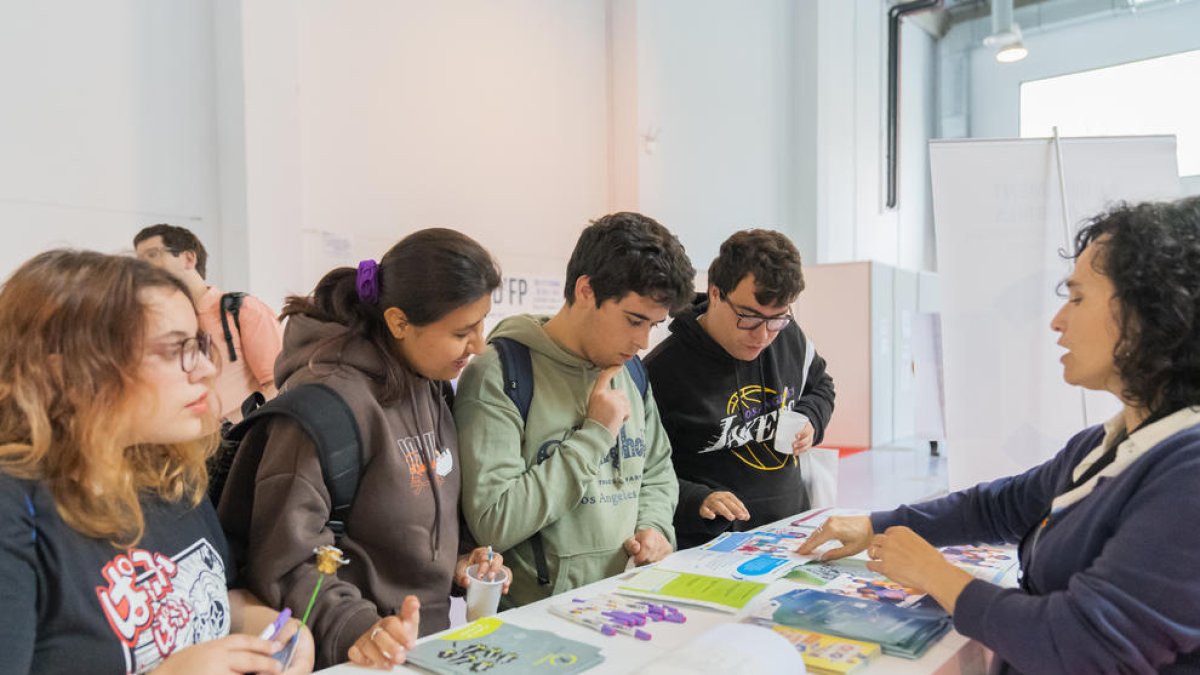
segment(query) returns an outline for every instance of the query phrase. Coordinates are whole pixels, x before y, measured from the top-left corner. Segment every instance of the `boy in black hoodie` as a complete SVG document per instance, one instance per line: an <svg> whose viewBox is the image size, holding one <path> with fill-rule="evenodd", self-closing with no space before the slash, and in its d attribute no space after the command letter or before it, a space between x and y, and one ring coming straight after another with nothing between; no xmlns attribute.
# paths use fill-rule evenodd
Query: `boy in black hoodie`
<svg viewBox="0 0 1200 675"><path fill-rule="evenodd" d="M804 288L800 254L790 240L776 231L754 229L737 232L724 242L709 269L707 294L698 294L691 308L672 320L669 336L645 360L663 423L672 445L672 458L681 488L674 523L680 549L700 545L726 530L745 531L807 509L810 501L801 479L797 456L821 441L834 407L834 386L822 360L793 319L790 307ZM774 439L779 410L795 410L809 417L809 424L793 439Z"/></svg>

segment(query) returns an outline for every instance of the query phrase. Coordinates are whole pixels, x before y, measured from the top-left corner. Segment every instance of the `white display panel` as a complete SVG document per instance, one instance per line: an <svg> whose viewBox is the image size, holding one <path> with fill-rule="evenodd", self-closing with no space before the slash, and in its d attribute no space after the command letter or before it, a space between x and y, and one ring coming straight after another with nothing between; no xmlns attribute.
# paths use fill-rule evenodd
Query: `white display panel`
<svg viewBox="0 0 1200 675"><path fill-rule="evenodd" d="M1055 289L1071 270L1058 251L1068 249L1056 151L1053 139L932 141L930 151L934 210L941 288L949 484L951 491L1030 468L1055 454L1069 437L1086 426L1099 423L1120 409L1112 395L1082 391L1063 382L1057 338L1048 325L1063 301ZM1180 193L1173 136L1062 139L1061 146L1071 235L1087 218L1120 201L1170 200Z"/></svg>

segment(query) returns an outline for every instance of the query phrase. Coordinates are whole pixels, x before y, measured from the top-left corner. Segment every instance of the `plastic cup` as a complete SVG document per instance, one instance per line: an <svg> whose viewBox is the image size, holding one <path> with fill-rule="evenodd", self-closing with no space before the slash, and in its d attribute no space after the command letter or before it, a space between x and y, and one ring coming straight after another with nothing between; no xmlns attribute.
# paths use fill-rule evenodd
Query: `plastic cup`
<svg viewBox="0 0 1200 675"><path fill-rule="evenodd" d="M466 590L466 617L469 622L480 618L494 615L497 611L504 584L508 581L508 575L505 570L489 575L490 578L480 578L477 564L468 566L466 572L470 580Z"/></svg>
<svg viewBox="0 0 1200 675"><path fill-rule="evenodd" d="M792 444L797 436L809 422L809 418L802 413L791 410L780 410L778 417L775 438L773 448L778 454L792 455Z"/></svg>

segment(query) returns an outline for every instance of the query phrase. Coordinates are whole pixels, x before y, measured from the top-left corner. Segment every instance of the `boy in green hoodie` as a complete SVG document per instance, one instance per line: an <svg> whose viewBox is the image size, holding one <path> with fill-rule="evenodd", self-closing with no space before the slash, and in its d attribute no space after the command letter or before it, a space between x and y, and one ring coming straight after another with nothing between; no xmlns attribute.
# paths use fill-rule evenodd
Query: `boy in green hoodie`
<svg viewBox="0 0 1200 675"><path fill-rule="evenodd" d="M661 560L675 548L672 523L679 487L671 464L670 449L651 390L643 397L623 364L648 346L650 329L691 301L694 270L678 240L659 223L641 214L623 212L602 217L582 232L568 264L563 307L553 317L522 315L502 320L488 339L507 338L527 346L532 363L533 395L526 420L505 391L500 359L493 344L466 368L458 386L455 409L463 474L462 512L473 535L503 551L514 576L507 601L518 606L622 572L630 560L640 565Z"/></svg>

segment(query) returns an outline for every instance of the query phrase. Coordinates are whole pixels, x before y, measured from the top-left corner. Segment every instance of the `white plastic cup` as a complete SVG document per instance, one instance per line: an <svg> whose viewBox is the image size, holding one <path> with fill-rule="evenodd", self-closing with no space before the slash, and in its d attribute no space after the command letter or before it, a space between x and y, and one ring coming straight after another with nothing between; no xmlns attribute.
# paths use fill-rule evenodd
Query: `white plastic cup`
<svg viewBox="0 0 1200 675"><path fill-rule="evenodd" d="M505 570L489 575L492 578L480 578L477 563L467 567L466 573L470 580L466 590L466 617L469 622L480 618L494 615L497 611L504 584L508 582L508 574Z"/></svg>
<svg viewBox="0 0 1200 675"><path fill-rule="evenodd" d="M809 422L809 418L802 413L791 410L779 410L775 438L773 448L778 454L789 455L793 454L792 445L798 435Z"/></svg>

